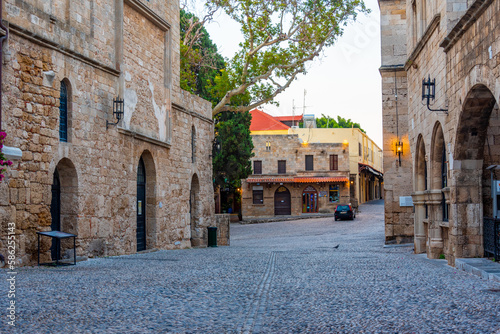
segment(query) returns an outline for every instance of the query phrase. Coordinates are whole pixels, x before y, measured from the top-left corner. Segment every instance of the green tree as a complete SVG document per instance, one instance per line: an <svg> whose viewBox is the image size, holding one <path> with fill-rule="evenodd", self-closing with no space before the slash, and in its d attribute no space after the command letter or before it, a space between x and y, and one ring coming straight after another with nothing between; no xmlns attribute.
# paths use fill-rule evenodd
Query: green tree
<svg viewBox="0 0 500 334"><path fill-rule="evenodd" d="M246 179L252 172L250 158L254 156L252 151L254 147L250 134L251 114L247 111L242 113L223 112L219 113L215 118L216 146L221 146L214 149L213 160L214 180L214 184L226 189L226 187L235 189L241 186L241 179Z"/></svg>
<svg viewBox="0 0 500 334"><path fill-rule="evenodd" d="M343 32L343 27L356 18L358 13L367 11L362 0L208 0L206 4L209 13L221 10L240 25L243 38L239 45L240 49L227 63L225 70L217 77L211 89L218 102L212 110L213 115L226 110L238 112L251 110L264 103L273 103L275 97L289 87L299 74L305 74L307 64L321 55L325 48L332 46L337 39Z"/></svg>
<svg viewBox="0 0 500 334"><path fill-rule="evenodd" d="M204 21L201 20L193 14L181 9L180 14L180 32L181 36L180 45L180 84L181 88L212 102L213 106L217 104L218 100L212 95L211 88L216 77L220 75L225 66L224 58L218 52L217 47L210 38L208 33L203 25ZM204 18L205 22L208 19Z"/></svg>
<svg viewBox="0 0 500 334"><path fill-rule="evenodd" d="M366 131L362 129L359 123L355 123L350 120L352 119L346 119L340 116L337 116L337 119L332 118L323 114L322 113L322 117L318 118L316 118L316 124L318 128L356 128L360 129L363 133L366 133Z"/></svg>

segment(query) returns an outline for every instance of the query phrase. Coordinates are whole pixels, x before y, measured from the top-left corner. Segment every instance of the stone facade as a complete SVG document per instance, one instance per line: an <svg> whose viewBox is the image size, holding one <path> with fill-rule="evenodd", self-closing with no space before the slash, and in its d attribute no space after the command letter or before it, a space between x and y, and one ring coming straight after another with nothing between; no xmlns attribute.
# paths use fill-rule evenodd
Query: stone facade
<svg viewBox="0 0 500 334"><path fill-rule="evenodd" d="M500 148L499 117L497 100L500 96L499 48L500 40L500 0L482 0L470 1L462 0L433 2L417 0L406 3L407 41L408 58L405 65L408 81L408 116L409 136L413 165L413 201L415 205L415 249L417 253L426 252L431 259L444 255L452 266L456 258L467 257L484 256L483 233L483 217L499 215L493 211L494 201L491 194L490 166L500 164ZM435 98L430 100L429 109L422 99L422 78L435 79ZM500 179L497 171L493 170L493 179Z"/></svg>
<svg viewBox="0 0 500 334"><path fill-rule="evenodd" d="M406 43L406 1L388 1L380 0L381 20L382 65L380 69L382 80L383 132L384 171L385 238L387 244L413 242L414 228L414 221L413 206L400 206L400 197L410 197L413 191L412 178L412 164L409 137L407 82L407 77L404 67L407 58ZM396 148L397 143L402 143L402 154L398 155Z"/></svg>
<svg viewBox="0 0 500 334"><path fill-rule="evenodd" d="M339 203L350 203L349 172L349 146L342 143L304 143L297 134L285 134L281 135L252 135L255 156L251 159L254 167L254 174L247 179L242 181L242 214L244 219L280 215L299 215L318 212L326 213L333 212ZM337 156L338 167L335 171L330 169L330 158L331 154ZM312 156L312 170L306 170L306 156ZM255 161L261 162L262 172L256 175ZM277 212L276 201L286 204L282 211ZM280 172L278 168L278 161L285 161L286 168ZM256 192L260 192L262 197L260 202L255 198ZM337 193L330 192L330 187ZM279 196L289 194L283 198ZM330 194L334 197L330 201Z"/></svg>
<svg viewBox="0 0 500 334"><path fill-rule="evenodd" d="M55 0L48 6L40 1L6 0L3 20L8 24L9 36L4 46L3 81L3 128L8 134L5 145L22 149L22 159L9 168L6 182L1 183L0 214L2 225L0 253L5 253L8 222L16 222L17 259L21 265L37 263L37 232L54 229L55 214L60 221L59 230L77 234L77 256L92 256L128 254L137 252L139 241L138 220L144 214L145 249L167 249L206 245L207 226L215 224L210 153L213 134L210 103L179 89L179 2L162 2L98 0L73 1ZM113 115L113 99L119 96L124 98L124 116L116 126L107 126L107 122L117 122ZM44 240L41 246L42 262L50 259L50 240ZM63 108L67 114L67 138L61 136ZM138 170L144 164L145 184L139 185ZM140 185L145 189L144 201L137 199ZM60 205L53 204L56 197L60 198Z"/></svg>

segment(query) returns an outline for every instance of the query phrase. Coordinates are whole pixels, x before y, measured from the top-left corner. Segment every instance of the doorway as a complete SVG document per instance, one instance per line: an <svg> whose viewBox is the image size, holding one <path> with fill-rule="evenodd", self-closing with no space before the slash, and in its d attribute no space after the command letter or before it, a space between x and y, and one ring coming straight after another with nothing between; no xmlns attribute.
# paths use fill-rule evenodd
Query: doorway
<svg viewBox="0 0 500 334"><path fill-rule="evenodd" d="M143 159L140 157L137 173L137 230L136 234L137 238L137 251L142 251L146 249L146 202L145 204L146 196L146 172Z"/></svg>
<svg viewBox="0 0 500 334"><path fill-rule="evenodd" d="M274 205L275 211L275 215L291 215L291 196L290 192L286 187L282 186L281 186L276 190L275 195Z"/></svg>
<svg viewBox="0 0 500 334"><path fill-rule="evenodd" d="M311 186L307 186L304 190L302 195L303 213L317 213L318 211L318 194L315 188Z"/></svg>

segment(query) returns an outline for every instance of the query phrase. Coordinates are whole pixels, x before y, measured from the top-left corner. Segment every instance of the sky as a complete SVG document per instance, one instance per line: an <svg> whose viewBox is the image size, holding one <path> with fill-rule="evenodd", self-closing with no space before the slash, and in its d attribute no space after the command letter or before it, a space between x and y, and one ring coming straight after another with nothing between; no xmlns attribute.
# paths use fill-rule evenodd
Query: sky
<svg viewBox="0 0 500 334"><path fill-rule="evenodd" d="M274 116L292 115L295 104L295 115L302 114L304 102L304 90L306 91L305 100L305 113L319 117L323 114L334 118L338 115L361 125L368 135L382 149L382 121L381 78L378 70L381 62L380 49L380 13L377 0L365 0L366 7L371 9L371 14L360 14L355 22L350 24L345 28L343 36L339 38L336 44L326 50L320 60L316 60L311 63L306 75L302 75L285 91L274 99L279 102L279 107L267 104L258 108ZM228 58L232 58L242 38L238 25L225 15L220 14L206 27L211 39L218 47L219 53Z"/></svg>

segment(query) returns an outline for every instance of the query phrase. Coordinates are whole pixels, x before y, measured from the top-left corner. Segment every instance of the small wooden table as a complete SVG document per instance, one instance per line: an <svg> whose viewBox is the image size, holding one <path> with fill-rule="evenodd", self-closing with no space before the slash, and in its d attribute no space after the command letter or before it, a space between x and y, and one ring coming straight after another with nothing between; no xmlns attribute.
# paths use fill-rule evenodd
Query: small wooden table
<svg viewBox="0 0 500 334"><path fill-rule="evenodd" d="M63 232L59 231L50 231L46 232L36 232L38 235L38 265L53 265L57 266L62 265L76 265L76 236L78 235ZM40 263L40 235L47 236L54 238L58 240L58 246L56 250L56 262ZM60 253L60 240L73 237L74 241L74 263L59 263Z"/></svg>

